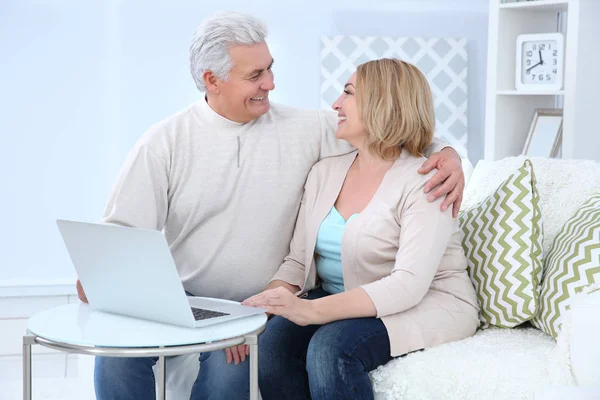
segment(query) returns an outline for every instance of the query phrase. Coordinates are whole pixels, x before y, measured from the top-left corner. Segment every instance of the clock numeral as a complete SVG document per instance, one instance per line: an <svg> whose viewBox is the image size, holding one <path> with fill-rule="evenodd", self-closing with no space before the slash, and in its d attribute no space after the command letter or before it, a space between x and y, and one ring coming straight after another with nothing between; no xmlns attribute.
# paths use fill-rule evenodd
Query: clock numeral
<svg viewBox="0 0 600 400"><path fill-rule="evenodd" d="M553 56L555 56L556 58L558 51L556 50L553 51Z"/></svg>
<svg viewBox="0 0 600 400"><path fill-rule="evenodd" d="M529 66L531 65L531 60L527 59L526 61L526 65Z"/></svg>
<svg viewBox="0 0 600 400"><path fill-rule="evenodd" d="M543 78L543 74L540 74L538 79L540 80L538 81L542 81L544 77Z"/></svg>
<svg viewBox="0 0 600 400"><path fill-rule="evenodd" d="M545 50L545 44L540 44L539 47L540 50Z"/></svg>
<svg viewBox="0 0 600 400"><path fill-rule="evenodd" d="M546 74L546 80L549 81L551 80L551 78L550 74Z"/></svg>
<svg viewBox="0 0 600 400"><path fill-rule="evenodd" d="M528 57L531 57L533 55L532 51L528 51L527 54Z"/></svg>
<svg viewBox="0 0 600 400"><path fill-rule="evenodd" d="M532 76L532 80L535 80L536 74L531 74Z"/></svg>
<svg viewBox="0 0 600 400"><path fill-rule="evenodd" d="M553 65L557 65L557 60L555 59L553 59Z"/></svg>
<svg viewBox="0 0 600 400"><path fill-rule="evenodd" d="M548 47L549 50L552 49L552 44L550 43L549 42Z"/></svg>
<svg viewBox="0 0 600 400"><path fill-rule="evenodd" d="M537 48L537 46L535 43L532 48L534 52Z"/></svg>
<svg viewBox="0 0 600 400"><path fill-rule="evenodd" d="M530 70L527 70L526 73L528 75L530 75Z"/></svg>
<svg viewBox="0 0 600 400"><path fill-rule="evenodd" d="M557 74L557 69L555 69L557 68L553 69L553 73L556 74Z"/></svg>

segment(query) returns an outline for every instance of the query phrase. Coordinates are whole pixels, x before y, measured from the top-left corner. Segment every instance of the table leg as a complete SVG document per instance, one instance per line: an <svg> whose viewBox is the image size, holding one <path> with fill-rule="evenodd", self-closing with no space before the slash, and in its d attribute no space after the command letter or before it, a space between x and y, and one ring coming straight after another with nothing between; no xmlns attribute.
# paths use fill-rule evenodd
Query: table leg
<svg viewBox="0 0 600 400"><path fill-rule="evenodd" d="M250 360L249 358L250 366L250 400L259 400L258 374L258 348L257 335L247 336L245 344L249 345L250 355Z"/></svg>
<svg viewBox="0 0 600 400"><path fill-rule="evenodd" d="M25 335L23 338L23 353L22 351L23 359L23 400L32 400L32 367L31 346L35 343L33 335Z"/></svg>
<svg viewBox="0 0 600 400"><path fill-rule="evenodd" d="M158 360L158 364L157 373L158 371L157 382L158 390L156 398L158 400L166 400L166 362L164 356L159 356Z"/></svg>

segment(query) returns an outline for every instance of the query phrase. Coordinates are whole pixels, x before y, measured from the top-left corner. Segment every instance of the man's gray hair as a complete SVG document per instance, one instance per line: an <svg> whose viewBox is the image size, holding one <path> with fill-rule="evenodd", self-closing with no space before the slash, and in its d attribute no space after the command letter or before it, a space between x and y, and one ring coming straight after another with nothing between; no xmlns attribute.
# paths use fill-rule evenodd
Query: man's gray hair
<svg viewBox="0 0 600 400"><path fill-rule="evenodd" d="M196 31L190 49L190 62L191 72L196 85L200 91L205 92L207 88L203 80L203 73L207 70L211 70L220 80L227 80L230 72L234 65L228 51L230 46L237 45L251 45L264 42L267 35L266 25L259 19L247 14L229 11L217 13L203 21Z"/></svg>

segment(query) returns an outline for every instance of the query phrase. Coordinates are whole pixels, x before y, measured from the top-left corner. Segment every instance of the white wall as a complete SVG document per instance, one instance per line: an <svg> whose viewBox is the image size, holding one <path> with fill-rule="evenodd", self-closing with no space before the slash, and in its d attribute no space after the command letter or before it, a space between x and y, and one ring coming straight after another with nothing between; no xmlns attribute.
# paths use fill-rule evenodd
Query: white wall
<svg viewBox="0 0 600 400"><path fill-rule="evenodd" d="M234 9L250 12L265 20L270 30L269 43L275 59L276 88L272 100L294 106L313 108L319 107L319 36L340 34L439 37L464 37L468 38L469 76L469 155L474 162L482 157L487 21L487 0L347 1L187 0L156 1L128 0L100 0L81 2L73 0L3 0L0 4L0 127L4 152L0 160L0 174L3 187L0 206L4 213L4 229L0 230L0 296L3 287L23 283L70 282L75 276L54 222L59 217L94 221L100 218L108 193L125 156L137 138L152 124L199 98L188 70L188 48L193 31L200 21L217 10Z"/></svg>

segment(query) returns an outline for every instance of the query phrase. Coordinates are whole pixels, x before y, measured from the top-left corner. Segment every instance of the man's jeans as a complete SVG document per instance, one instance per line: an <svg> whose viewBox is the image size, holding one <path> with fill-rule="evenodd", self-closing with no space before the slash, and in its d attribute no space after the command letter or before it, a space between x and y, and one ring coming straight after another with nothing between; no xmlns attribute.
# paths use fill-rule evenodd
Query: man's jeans
<svg viewBox="0 0 600 400"><path fill-rule="evenodd" d="M376 318L365 318L342 320L323 325L299 326L282 317L276 316L270 320L264 333L259 336L259 385L263 400L279 399L373 399L373 391L368 372L391 360L389 339L383 322ZM309 293L308 299L314 299L328 295L324 290L318 289Z"/></svg>
<svg viewBox="0 0 600 400"><path fill-rule="evenodd" d="M96 357L94 379L95 389L97 400L117 400L121 399L134 400L148 400L155 399L155 381L152 367L157 362L157 358L128 358ZM191 400L207 399L216 400L224 399L231 400L249 398L249 359L237 365L233 363L227 364L224 350L218 350L213 352L202 353L199 359L200 363L200 371L192 390Z"/></svg>
<svg viewBox="0 0 600 400"><path fill-rule="evenodd" d="M155 379L152 367L156 364L159 358L127 358L95 357L94 383L97 400L150 400L155 399ZM200 370L192 389L190 400L219 400L223 399L244 400L249 399L249 359L237 365L233 363L227 365L225 350L218 350L213 352L202 353L199 358ZM192 294L186 291L186 296L193 296Z"/></svg>

